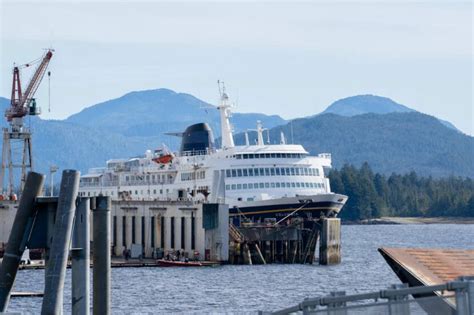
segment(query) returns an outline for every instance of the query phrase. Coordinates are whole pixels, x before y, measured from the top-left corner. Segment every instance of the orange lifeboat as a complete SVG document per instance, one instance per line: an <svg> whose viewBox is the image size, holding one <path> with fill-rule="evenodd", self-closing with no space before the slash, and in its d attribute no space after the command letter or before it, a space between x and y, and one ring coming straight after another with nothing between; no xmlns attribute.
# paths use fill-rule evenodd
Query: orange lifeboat
<svg viewBox="0 0 474 315"><path fill-rule="evenodd" d="M159 164L166 164L172 162L173 158L173 155L169 154L166 154L153 158L153 161Z"/></svg>

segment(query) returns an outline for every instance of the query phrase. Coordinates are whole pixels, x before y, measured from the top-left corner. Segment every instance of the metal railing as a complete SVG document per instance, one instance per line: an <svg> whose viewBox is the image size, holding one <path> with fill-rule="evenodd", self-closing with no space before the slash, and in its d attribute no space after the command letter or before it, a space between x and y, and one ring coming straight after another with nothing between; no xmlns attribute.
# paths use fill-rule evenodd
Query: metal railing
<svg viewBox="0 0 474 315"><path fill-rule="evenodd" d="M306 299L300 303L291 307L272 312L260 311L259 314L273 314L278 315L298 313L309 314L332 314L336 315L357 314L390 314L394 315L419 314L445 314L449 311L450 314L465 315L474 315L474 277L463 277L458 280L439 285L429 286L409 287L405 284L392 285L389 289L376 292L348 295L344 291L332 292L329 296ZM410 295L418 297L411 300ZM452 292L451 295L440 293Z"/></svg>

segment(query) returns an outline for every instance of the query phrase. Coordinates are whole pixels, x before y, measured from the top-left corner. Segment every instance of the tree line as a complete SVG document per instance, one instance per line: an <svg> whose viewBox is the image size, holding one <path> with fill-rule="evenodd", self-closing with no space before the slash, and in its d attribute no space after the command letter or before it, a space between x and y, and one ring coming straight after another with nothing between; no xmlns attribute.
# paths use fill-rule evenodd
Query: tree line
<svg viewBox="0 0 474 315"><path fill-rule="evenodd" d="M389 176L373 172L368 163L364 163L360 168L350 165L344 165L340 170L332 169L329 174L332 192L348 195L349 199L339 216L344 219L353 220L376 218L384 216L410 216L433 217L445 216L474 217L474 179L451 176L443 178L421 177L413 171L404 175L394 173Z"/></svg>

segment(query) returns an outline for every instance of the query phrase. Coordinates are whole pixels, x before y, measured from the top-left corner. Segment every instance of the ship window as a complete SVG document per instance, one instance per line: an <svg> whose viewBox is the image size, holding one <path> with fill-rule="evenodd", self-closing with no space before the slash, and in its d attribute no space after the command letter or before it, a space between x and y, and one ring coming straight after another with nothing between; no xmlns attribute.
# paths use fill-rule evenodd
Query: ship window
<svg viewBox="0 0 474 315"><path fill-rule="evenodd" d="M285 188L285 183L283 181L281 184L281 188Z"/></svg>
<svg viewBox="0 0 474 315"><path fill-rule="evenodd" d="M231 185L232 190L235 190L236 189L236 185L234 184Z"/></svg>
<svg viewBox="0 0 474 315"><path fill-rule="evenodd" d="M270 172L269 168L265 168L265 176L270 176Z"/></svg>
<svg viewBox="0 0 474 315"><path fill-rule="evenodd" d="M159 192L161 194L163 194L163 190L161 188Z"/></svg>
<svg viewBox="0 0 474 315"><path fill-rule="evenodd" d="M248 170L246 169L244 169L242 170L243 174L244 177L248 176Z"/></svg>
<svg viewBox="0 0 474 315"><path fill-rule="evenodd" d="M249 159L253 159L254 158L254 154L249 154Z"/></svg>
<svg viewBox="0 0 474 315"><path fill-rule="evenodd" d="M227 169L226 172L226 177L231 177L231 173L230 169Z"/></svg>
<svg viewBox="0 0 474 315"><path fill-rule="evenodd" d="M291 185L292 188L295 188L296 186L295 182L292 182Z"/></svg>
<svg viewBox="0 0 474 315"><path fill-rule="evenodd" d="M280 174L280 168L276 168L275 171L277 176L281 175Z"/></svg>
<svg viewBox="0 0 474 315"><path fill-rule="evenodd" d="M304 183L306 188L309 188L309 183L305 182L307 183Z"/></svg>
<svg viewBox="0 0 474 315"><path fill-rule="evenodd" d="M271 156L271 154L269 153L265 153L265 158L270 158Z"/></svg>
<svg viewBox="0 0 474 315"><path fill-rule="evenodd" d="M232 169L232 177L236 177L237 175L237 173L235 169Z"/></svg>
<svg viewBox="0 0 474 315"><path fill-rule="evenodd" d="M138 195L138 191L136 190L135 189L135 194Z"/></svg>
<svg viewBox="0 0 474 315"><path fill-rule="evenodd" d="M264 183L259 183L259 188L264 188Z"/></svg>
<svg viewBox="0 0 474 315"><path fill-rule="evenodd" d="M308 169L307 168L303 168L302 171L303 171L303 175L307 176L308 174Z"/></svg>
<svg viewBox="0 0 474 315"><path fill-rule="evenodd" d="M156 194L156 189L154 189L153 192L153 194Z"/></svg>
<svg viewBox="0 0 474 315"><path fill-rule="evenodd" d="M270 175L273 176L275 175L275 169L274 168L270 168Z"/></svg>
<svg viewBox="0 0 474 315"><path fill-rule="evenodd" d="M297 189L298 188L300 188L300 183L298 181L296 184Z"/></svg>
<svg viewBox="0 0 474 315"><path fill-rule="evenodd" d="M126 176L126 181L129 181L129 176Z"/></svg>
<svg viewBox="0 0 474 315"><path fill-rule="evenodd" d="M295 173L296 175L300 175L300 169L299 168L295 168Z"/></svg>
<svg viewBox="0 0 474 315"><path fill-rule="evenodd" d="M242 157L239 153L237 156L236 154L236 159L241 159Z"/></svg>
<svg viewBox="0 0 474 315"><path fill-rule="evenodd" d="M248 175L250 176L254 176L254 172L252 171L255 171L251 168L249 169L248 170Z"/></svg>
<svg viewBox="0 0 474 315"><path fill-rule="evenodd" d="M237 176L240 177L242 176L242 169L237 169Z"/></svg>
<svg viewBox="0 0 474 315"><path fill-rule="evenodd" d="M243 184L243 188L242 186L243 189L247 189L248 184L247 186L247 184Z"/></svg>
<svg viewBox="0 0 474 315"><path fill-rule="evenodd" d="M239 189L237 190L242 189L242 184L237 184L237 189Z"/></svg>
<svg viewBox="0 0 474 315"><path fill-rule="evenodd" d="M280 183L278 181L276 184L276 188L280 188Z"/></svg>
<svg viewBox="0 0 474 315"><path fill-rule="evenodd" d="M260 176L264 176L265 175L264 168L260 168L259 170Z"/></svg>
<svg viewBox="0 0 474 315"><path fill-rule="evenodd" d="M281 158L281 153L277 153L276 156L277 158Z"/></svg>
<svg viewBox="0 0 474 315"><path fill-rule="evenodd" d="M254 176L259 176L259 170L260 169L256 168L254 170Z"/></svg>
<svg viewBox="0 0 474 315"><path fill-rule="evenodd" d="M316 176L317 176L321 175L319 173L319 169L316 169Z"/></svg>
<svg viewBox="0 0 474 315"><path fill-rule="evenodd" d="M271 184L271 188L275 188L275 183L272 182Z"/></svg>
<svg viewBox="0 0 474 315"><path fill-rule="evenodd" d="M243 154L243 159L248 159L248 154Z"/></svg>
<svg viewBox="0 0 474 315"><path fill-rule="evenodd" d="M271 153L271 158L276 158L276 154L275 153Z"/></svg>
<svg viewBox="0 0 474 315"><path fill-rule="evenodd" d="M324 188L325 187L324 183L321 183L321 187Z"/></svg>
<svg viewBox="0 0 474 315"><path fill-rule="evenodd" d="M265 184L265 188L269 188L269 183L267 181Z"/></svg>
<svg viewBox="0 0 474 315"><path fill-rule="evenodd" d="M291 175L295 175L295 170L296 169L292 168L289 170L291 171Z"/></svg>

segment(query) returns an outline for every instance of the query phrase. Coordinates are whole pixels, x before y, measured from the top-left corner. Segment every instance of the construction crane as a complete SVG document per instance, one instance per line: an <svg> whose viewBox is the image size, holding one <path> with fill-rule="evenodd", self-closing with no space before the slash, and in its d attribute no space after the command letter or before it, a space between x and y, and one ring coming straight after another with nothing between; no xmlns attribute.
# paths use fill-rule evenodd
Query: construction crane
<svg viewBox="0 0 474 315"><path fill-rule="evenodd" d="M25 183L27 169L33 170L31 135L30 129L24 127L24 117L28 115L40 115L40 110L36 103L34 96L45 74L49 63L53 55L54 50L48 49L43 56L35 61L19 66L14 66L13 71L13 77L10 107L5 112L5 116L9 124L9 128L3 128L2 167L1 166L0 188L2 191L2 197L5 198L4 181L7 169L9 174L6 196L11 199L15 199L14 188L14 168L21 168L21 175L20 192L22 191ZM20 69L32 66L33 65L39 63L25 91L22 91L20 76ZM12 154L12 141L19 141L23 143L22 154L21 161L14 161Z"/></svg>

